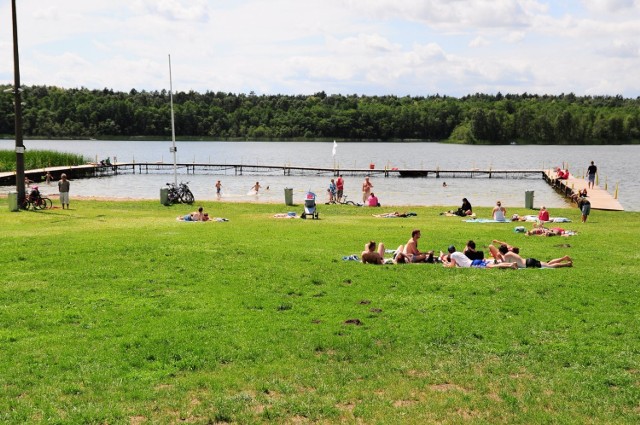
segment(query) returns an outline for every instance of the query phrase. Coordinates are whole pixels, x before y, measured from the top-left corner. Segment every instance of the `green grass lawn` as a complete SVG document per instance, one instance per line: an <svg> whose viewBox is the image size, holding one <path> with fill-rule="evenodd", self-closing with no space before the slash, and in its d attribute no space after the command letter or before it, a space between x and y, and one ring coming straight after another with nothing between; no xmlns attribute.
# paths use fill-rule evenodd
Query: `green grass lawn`
<svg viewBox="0 0 640 425"><path fill-rule="evenodd" d="M272 218L273 214L294 210L301 214L303 208L269 204L205 203L205 210L230 222L180 223L174 218L194 208L185 206L163 207L156 201L118 202L71 199L71 210L9 212L6 199L0 199L0 422L7 423L368 423L521 423L638 423L640 416L640 256L637 251L640 213L593 211L587 224L581 224L578 209L554 210L552 214L574 220L563 226L580 232L571 238L528 237L513 231L515 224L474 224L438 215L445 207L411 207L418 217L381 220L370 215L391 210L319 205L320 220L286 220ZM368 265L342 260L343 255L360 254L367 240L383 241L390 249L407 241L413 228L422 229L420 248L438 250L474 239L481 250L496 238L520 246L524 256L545 260L570 254L575 267L555 270L504 270L446 269L438 265ZM490 208L479 209L478 216L488 217ZM507 212L530 213L512 208Z"/></svg>

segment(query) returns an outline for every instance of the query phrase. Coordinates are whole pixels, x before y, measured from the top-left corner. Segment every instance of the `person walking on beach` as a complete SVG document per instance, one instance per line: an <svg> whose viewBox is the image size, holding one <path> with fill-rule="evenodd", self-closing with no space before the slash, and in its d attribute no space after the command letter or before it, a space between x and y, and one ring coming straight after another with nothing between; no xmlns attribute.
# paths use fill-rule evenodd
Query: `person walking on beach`
<svg viewBox="0 0 640 425"><path fill-rule="evenodd" d="M330 183L328 189L327 188L328 198L328 203L335 203L337 198L337 187L335 182L334 179L330 179Z"/></svg>
<svg viewBox="0 0 640 425"><path fill-rule="evenodd" d="M260 190L261 186L259 183L260 182L256 182L254 186L253 186L251 190L256 196L259 192L259 188Z"/></svg>
<svg viewBox="0 0 640 425"><path fill-rule="evenodd" d="M589 166L587 170L588 182L588 187L589 189L593 189L594 187L597 170L597 166L594 163L594 161L591 161Z"/></svg>
<svg viewBox="0 0 640 425"><path fill-rule="evenodd" d="M216 191L216 195L219 200L221 197L221 189L222 185L220 180L217 180L216 184L215 185Z"/></svg>
<svg viewBox="0 0 640 425"><path fill-rule="evenodd" d="M64 210L65 208L65 203L68 210L69 208L69 197L70 183L65 173L63 173L59 182L58 183L60 201Z"/></svg>
<svg viewBox="0 0 640 425"><path fill-rule="evenodd" d="M337 202L341 202L343 196L344 188L344 184L343 175L342 177L341 173L336 181L337 195Z"/></svg>
<svg viewBox="0 0 640 425"><path fill-rule="evenodd" d="M370 180L369 176L366 176L362 186L362 194L363 204L367 204L368 199L370 195L373 186Z"/></svg>

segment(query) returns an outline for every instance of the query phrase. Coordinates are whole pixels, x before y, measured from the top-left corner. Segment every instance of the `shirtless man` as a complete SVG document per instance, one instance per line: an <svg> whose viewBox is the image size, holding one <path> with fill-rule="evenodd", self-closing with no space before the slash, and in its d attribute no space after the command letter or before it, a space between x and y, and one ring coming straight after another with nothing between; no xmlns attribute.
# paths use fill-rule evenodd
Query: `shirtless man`
<svg viewBox="0 0 640 425"><path fill-rule="evenodd" d="M362 263L369 264L384 264L384 258L385 248L382 242L378 244L378 250L375 249L376 245L375 241L371 241L365 244L365 249L361 255L361 259Z"/></svg>
<svg viewBox="0 0 640 425"><path fill-rule="evenodd" d="M404 248L404 254L410 258L412 263L426 262L430 257L433 263L433 252L425 253L419 251L418 246L418 240L421 236L421 233L419 229L412 230L412 235L407 243Z"/></svg>
<svg viewBox="0 0 640 425"><path fill-rule="evenodd" d="M203 212L203 206L199 207L197 211L189 213L184 216L180 216L177 218L181 221L205 221L204 218L207 214Z"/></svg>
<svg viewBox="0 0 640 425"><path fill-rule="evenodd" d="M378 244L378 248L376 252L375 245L375 241L371 241L365 244L365 249L361 255L361 259L362 263L377 264L386 264L389 260L385 261L384 257L385 249L384 245L382 242ZM394 254L392 261L394 264L409 263L411 262L409 258L403 252L403 247L404 246L400 245Z"/></svg>
<svg viewBox="0 0 640 425"><path fill-rule="evenodd" d="M362 186L363 202L366 205L370 194L373 187L372 183L370 181L369 176L366 176Z"/></svg>
<svg viewBox="0 0 640 425"><path fill-rule="evenodd" d="M572 267L572 260L569 256L565 256L545 262L539 261L533 258L527 258L526 260L517 253L510 250L506 244L502 244L498 250L503 257L505 263L515 263L518 268L549 268Z"/></svg>

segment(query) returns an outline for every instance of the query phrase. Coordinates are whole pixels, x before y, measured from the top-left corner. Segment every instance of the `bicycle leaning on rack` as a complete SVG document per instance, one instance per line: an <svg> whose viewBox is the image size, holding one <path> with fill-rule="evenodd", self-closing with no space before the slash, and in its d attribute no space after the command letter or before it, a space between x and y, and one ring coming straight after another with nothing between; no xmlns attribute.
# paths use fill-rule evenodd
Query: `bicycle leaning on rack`
<svg viewBox="0 0 640 425"><path fill-rule="evenodd" d="M43 197L39 191L38 186L33 186L30 192L26 195L21 207L25 210L34 209L32 210L51 209L53 205L51 200L47 197Z"/></svg>
<svg viewBox="0 0 640 425"><path fill-rule="evenodd" d="M169 204L181 203L192 204L196 201L193 194L190 190L187 183L182 182L177 186L173 183L166 183L169 188L168 193L168 200Z"/></svg>

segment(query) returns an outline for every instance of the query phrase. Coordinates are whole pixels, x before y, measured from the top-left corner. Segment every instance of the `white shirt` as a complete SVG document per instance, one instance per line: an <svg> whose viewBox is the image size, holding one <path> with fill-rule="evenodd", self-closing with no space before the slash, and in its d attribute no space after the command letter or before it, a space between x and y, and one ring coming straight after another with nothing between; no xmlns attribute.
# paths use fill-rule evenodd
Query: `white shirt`
<svg viewBox="0 0 640 425"><path fill-rule="evenodd" d="M466 255L461 252L456 251L455 253L450 254L451 260L454 261L457 267L467 268L471 267L472 263L472 259L471 261Z"/></svg>

